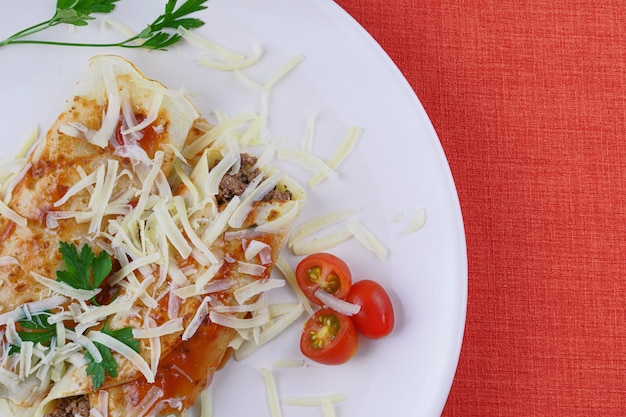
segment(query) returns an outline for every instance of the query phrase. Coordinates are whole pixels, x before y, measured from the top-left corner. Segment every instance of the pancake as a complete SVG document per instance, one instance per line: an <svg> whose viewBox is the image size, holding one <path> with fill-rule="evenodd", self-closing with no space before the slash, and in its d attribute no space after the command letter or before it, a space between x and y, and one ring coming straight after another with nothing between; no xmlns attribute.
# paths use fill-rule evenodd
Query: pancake
<svg viewBox="0 0 626 417"><path fill-rule="evenodd" d="M228 323L251 318L235 308L220 325L209 318L212 310L255 303L257 296L238 298L238 291L256 282L266 282L306 195L298 185L270 167L257 167L256 160L227 139L218 144L206 140L212 129L186 97L146 77L129 62L117 56L103 55L92 58L89 69L76 86L76 91L42 141L32 151L24 168L5 197L0 218L0 325L2 329L0 381L0 406L17 415L46 416L57 408L79 403L95 408L106 408L109 416L120 416L135 407L174 413L176 400L184 407L191 406L224 358L235 331ZM66 248L93 254L83 287L63 277L74 273ZM93 259L110 259L111 270L95 285L97 267ZM192 378L184 369L181 352L192 352L197 364ZM176 368L178 376L198 382L187 386L174 378Z"/></svg>

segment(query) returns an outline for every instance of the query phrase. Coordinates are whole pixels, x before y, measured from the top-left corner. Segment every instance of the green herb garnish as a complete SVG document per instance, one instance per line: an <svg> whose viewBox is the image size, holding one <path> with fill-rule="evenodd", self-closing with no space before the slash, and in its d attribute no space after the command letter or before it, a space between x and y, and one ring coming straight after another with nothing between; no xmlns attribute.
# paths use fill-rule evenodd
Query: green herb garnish
<svg viewBox="0 0 626 417"><path fill-rule="evenodd" d="M94 342L102 357L102 361L99 363L95 362L94 359L90 353L86 353L86 357L88 364L86 371L87 375L91 376L95 391L105 382L106 375L116 378L118 365L114 358L110 349L98 342ZM106 334L118 340L131 348L138 353L140 352L140 346L139 341L133 338L131 327L126 327L116 330L109 329L106 320L101 331Z"/></svg>
<svg viewBox="0 0 626 417"><path fill-rule="evenodd" d="M187 0L176 9L177 0L168 0L165 6L165 11L144 29L136 35L115 43L85 43L50 41L27 38L51 27L61 24L68 24L76 26L86 26L89 20L93 20L92 13L109 13L114 10L117 0L57 0L56 12L50 19L20 31L0 42L0 47L11 44L33 44L88 47L109 47L142 48L164 50L181 40L181 36L175 31L180 27L187 29L198 28L204 24L203 20L187 17L188 15L207 8L204 4L209 0ZM138 44L134 41L143 41Z"/></svg>
<svg viewBox="0 0 626 417"><path fill-rule="evenodd" d="M112 263L110 255L106 251L101 251L97 257L88 245L84 243L79 254L76 245L63 242L59 242L59 247L66 269L57 271L57 280L65 283L77 289L88 290L93 290L99 287L100 285L112 270Z"/></svg>
<svg viewBox="0 0 626 417"><path fill-rule="evenodd" d="M18 320L16 323L19 329L17 332L21 340L33 342L35 345L39 343L44 346L50 346L52 340L56 335L56 325L48 323L47 318L52 313L48 312L43 312L35 315L32 315L30 319L26 319ZM9 353L20 353L20 346L12 345Z"/></svg>

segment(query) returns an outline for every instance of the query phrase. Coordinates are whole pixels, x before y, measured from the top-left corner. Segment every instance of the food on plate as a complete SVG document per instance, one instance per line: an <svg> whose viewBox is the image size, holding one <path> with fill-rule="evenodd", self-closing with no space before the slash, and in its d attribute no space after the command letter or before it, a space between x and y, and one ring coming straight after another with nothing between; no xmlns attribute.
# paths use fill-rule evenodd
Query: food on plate
<svg viewBox="0 0 626 417"><path fill-rule="evenodd" d="M298 264L296 268L296 278L299 286L310 301L319 305L323 304L315 294L318 289L319 289L339 299L345 299L350 289L352 281L351 273L349 268L345 262L336 256L329 253L313 253L302 259Z"/></svg>
<svg viewBox="0 0 626 417"><path fill-rule="evenodd" d="M383 287L377 282L372 280L364 279L354 283L346 299L350 303L354 305L360 306L360 310L350 317L351 318L360 334L370 339L378 339L389 335L393 329L395 320L393 306L389 296Z"/></svg>
<svg viewBox="0 0 626 417"><path fill-rule="evenodd" d="M128 61L117 56L101 55L91 58L88 72L78 83L73 95L45 137L33 147L22 170L10 181L0 202L0 386L0 410L23 416L56 416L55 410L91 410L92 414L114 416L177 413L191 406L227 356L228 346L238 330L267 324L269 313L257 300L261 291L249 291L250 287L266 281L305 198L304 191L286 176L241 150L236 135L218 135L184 95L146 77Z"/></svg>
<svg viewBox="0 0 626 417"><path fill-rule="evenodd" d="M312 316L306 321L303 327L300 342L300 347L301 351L306 357L317 362L328 365L337 365L345 363L354 356L358 349L358 337L356 329L350 318L329 308L321 308Z"/></svg>

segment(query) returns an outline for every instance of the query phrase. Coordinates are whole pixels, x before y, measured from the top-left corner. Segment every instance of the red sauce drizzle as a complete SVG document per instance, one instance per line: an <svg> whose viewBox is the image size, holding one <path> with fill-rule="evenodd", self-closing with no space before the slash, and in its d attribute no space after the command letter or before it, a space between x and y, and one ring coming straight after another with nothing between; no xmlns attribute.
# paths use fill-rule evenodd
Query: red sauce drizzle
<svg viewBox="0 0 626 417"><path fill-rule="evenodd" d="M131 393L133 405L137 404L144 398L148 391L153 385L159 387L163 392L162 400L178 399L182 401L184 410L193 405L201 392L208 386L215 370L221 365L225 352L225 343L220 343L220 339L230 339L234 331L215 324L203 323L192 337L176 346L172 352L160 361L154 384L149 384L144 377L126 385L127 393ZM179 411L166 406L162 413L171 413ZM217 347L224 347L224 351L210 350Z"/></svg>

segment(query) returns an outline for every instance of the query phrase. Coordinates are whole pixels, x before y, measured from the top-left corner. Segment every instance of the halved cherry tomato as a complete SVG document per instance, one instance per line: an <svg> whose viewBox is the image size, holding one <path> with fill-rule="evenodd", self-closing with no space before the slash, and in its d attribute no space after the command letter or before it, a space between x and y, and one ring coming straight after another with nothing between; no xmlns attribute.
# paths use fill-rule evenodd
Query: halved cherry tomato
<svg viewBox="0 0 626 417"><path fill-rule="evenodd" d="M300 348L303 354L310 359L323 364L332 365L342 364L348 361L356 352L358 348L358 335L355 326L349 317L336 312L328 308L322 308L307 320L304 325L300 341Z"/></svg>
<svg viewBox="0 0 626 417"><path fill-rule="evenodd" d="M315 253L304 258L296 267L296 277L298 284L309 300L318 305L324 305L313 293L319 288L340 299L345 299L350 290L352 280L350 271L346 263L334 255L326 253Z"/></svg>
<svg viewBox="0 0 626 417"><path fill-rule="evenodd" d="M353 284L346 301L361 306L360 311L351 317L358 331L364 336L370 339L378 339L390 334L394 326L394 315L393 306L389 296L383 287L375 281L369 280L362 280Z"/></svg>

